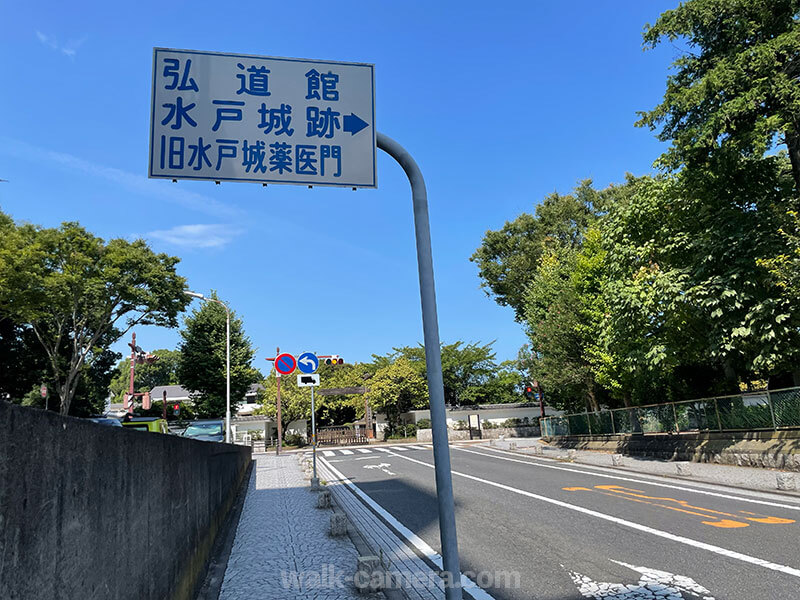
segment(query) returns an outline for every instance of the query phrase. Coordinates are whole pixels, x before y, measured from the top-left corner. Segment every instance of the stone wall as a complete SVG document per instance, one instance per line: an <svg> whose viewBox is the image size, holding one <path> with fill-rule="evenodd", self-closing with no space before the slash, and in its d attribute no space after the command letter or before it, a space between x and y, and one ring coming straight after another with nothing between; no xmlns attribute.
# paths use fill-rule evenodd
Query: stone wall
<svg viewBox="0 0 800 600"><path fill-rule="evenodd" d="M509 427L481 429L481 439L493 439L515 437L536 437L540 435L539 427L524 426L518 427ZM448 440L470 440L469 430L458 430L448 429ZM432 429L417 429L417 440L421 442L432 442Z"/></svg>
<svg viewBox="0 0 800 600"><path fill-rule="evenodd" d="M681 433L677 434L632 434L597 436L563 436L542 438L550 444L562 448L572 448L582 450L592 450L668 460L703 462L765 468L776 468L800 471L800 430L783 430L777 431Z"/></svg>
<svg viewBox="0 0 800 600"><path fill-rule="evenodd" d="M251 459L250 448L101 425L84 420L0 402L0 596L3 600L101 598L105 600L190 599L202 581L214 540L236 496Z"/></svg>

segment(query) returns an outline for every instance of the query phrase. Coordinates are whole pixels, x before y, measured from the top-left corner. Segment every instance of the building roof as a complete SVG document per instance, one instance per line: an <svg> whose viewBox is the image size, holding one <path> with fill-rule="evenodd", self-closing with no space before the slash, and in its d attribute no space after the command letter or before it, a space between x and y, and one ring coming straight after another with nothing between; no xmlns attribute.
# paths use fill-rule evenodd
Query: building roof
<svg viewBox="0 0 800 600"><path fill-rule="evenodd" d="M189 391L179 385L168 385L164 386L155 386L150 392L152 400L160 400L163 396L163 392L166 391L168 400L185 399L189 399L190 395Z"/></svg>

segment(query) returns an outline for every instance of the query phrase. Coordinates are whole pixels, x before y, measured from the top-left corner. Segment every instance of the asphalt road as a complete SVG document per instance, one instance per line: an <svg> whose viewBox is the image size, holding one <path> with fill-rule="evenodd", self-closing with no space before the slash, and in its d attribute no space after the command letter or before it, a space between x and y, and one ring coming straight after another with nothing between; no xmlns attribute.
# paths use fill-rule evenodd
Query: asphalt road
<svg viewBox="0 0 800 600"><path fill-rule="evenodd" d="M527 599L570 600L586 597L626 599L800 600L800 501L780 495L758 494L668 479L653 479L629 473L524 456L483 447L454 446L451 455L462 573L470 570L481 585L496 581L486 589L497 600ZM374 447L368 452L333 450L323 457L398 521L440 553L432 449L425 448L379 452Z"/></svg>

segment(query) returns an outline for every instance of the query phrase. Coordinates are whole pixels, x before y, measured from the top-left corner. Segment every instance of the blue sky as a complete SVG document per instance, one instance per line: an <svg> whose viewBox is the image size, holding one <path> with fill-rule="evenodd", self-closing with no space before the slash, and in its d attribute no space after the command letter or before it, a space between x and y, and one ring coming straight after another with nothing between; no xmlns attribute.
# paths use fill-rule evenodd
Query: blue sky
<svg viewBox="0 0 800 600"><path fill-rule="evenodd" d="M422 332L410 192L401 168L384 154L378 153L378 190L352 190L241 183L179 182L147 179L153 46L250 54L375 63L377 128L405 146L421 166L428 186L441 339L494 343L498 360L513 359L526 338L510 309L500 307L480 290L476 266L468 260L488 229L497 229L553 191L568 193L579 180L591 177L599 187L622 180L626 172L645 174L663 148L649 131L635 128L636 111L652 108L662 97L669 65L678 51L669 45L643 53L641 28L678 2L613 1L541 2L252 2L11 2L4 0L0 52L0 179L0 208L19 220L50 226L73 219L104 238L144 236L156 250L180 256L179 271L198 292L216 290L244 320L245 330L258 350L256 364L264 373L276 346L290 352L338 353L350 363L421 341ZM174 348L180 339L177 330L140 328L136 334L144 349Z"/></svg>

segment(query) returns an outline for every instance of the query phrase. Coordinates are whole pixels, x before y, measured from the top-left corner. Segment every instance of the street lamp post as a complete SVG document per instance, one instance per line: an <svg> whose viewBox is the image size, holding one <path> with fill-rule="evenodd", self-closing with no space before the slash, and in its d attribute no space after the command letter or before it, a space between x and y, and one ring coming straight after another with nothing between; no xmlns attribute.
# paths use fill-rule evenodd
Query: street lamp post
<svg viewBox="0 0 800 600"><path fill-rule="evenodd" d="M226 303L218 299L206 297L202 294L188 290L184 290L185 295L205 301L214 302L222 306L226 312L226 408L225 439L226 443L230 443L231 416L230 393L230 311Z"/></svg>

